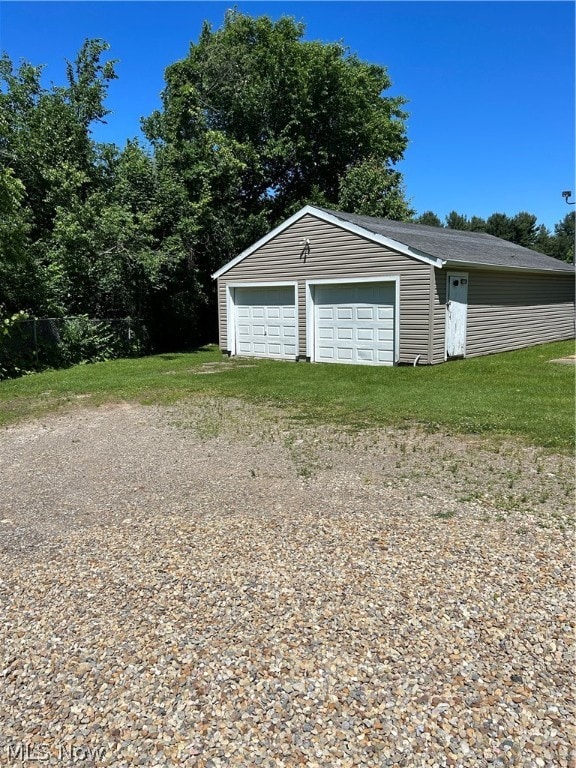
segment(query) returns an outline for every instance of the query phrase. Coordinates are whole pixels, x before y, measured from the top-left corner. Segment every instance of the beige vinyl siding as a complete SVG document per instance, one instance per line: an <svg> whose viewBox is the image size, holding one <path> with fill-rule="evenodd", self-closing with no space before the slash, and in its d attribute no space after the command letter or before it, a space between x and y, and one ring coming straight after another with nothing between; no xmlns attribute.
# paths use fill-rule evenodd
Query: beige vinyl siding
<svg viewBox="0 0 576 768"><path fill-rule="evenodd" d="M233 267L218 279L220 348L227 349L226 326L226 283L291 281L298 280L298 302L299 354L309 356L306 346L306 280L370 277L400 277L400 309L399 314L400 336L400 362L412 362L417 355L421 355L421 363L428 363L429 335L429 298L431 267L310 215L306 215ZM309 250L305 253L304 244L309 239Z"/></svg>
<svg viewBox="0 0 576 768"><path fill-rule="evenodd" d="M511 350L546 342L572 338L574 334L574 277L570 275L492 271L478 271L462 269L457 271L468 271L468 306L466 352L467 357ZM446 273L436 270L434 341L434 363L444 359Z"/></svg>
<svg viewBox="0 0 576 768"><path fill-rule="evenodd" d="M469 272L467 340L466 347L467 356L514 349L546 342L574 337L574 280L569 277L558 275L487 272L479 273Z"/></svg>

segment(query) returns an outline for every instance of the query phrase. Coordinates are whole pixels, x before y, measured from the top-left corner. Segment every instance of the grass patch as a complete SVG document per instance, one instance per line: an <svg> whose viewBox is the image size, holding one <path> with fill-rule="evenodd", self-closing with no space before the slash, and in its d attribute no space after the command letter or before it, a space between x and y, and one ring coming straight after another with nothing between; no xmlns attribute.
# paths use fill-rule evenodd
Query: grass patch
<svg viewBox="0 0 576 768"><path fill-rule="evenodd" d="M334 423L353 428L385 426L408 427L417 424L430 431L441 429L462 433L516 436L543 447L568 452L574 449L574 366L551 364L549 360L573 353L573 342L558 342L519 351L459 361L432 367L378 367L335 365L316 365L266 360L224 359L215 345L187 354L158 355L146 358L109 361L36 374L0 383L0 424L41 415L57 409L119 401L134 401L146 404L170 404L199 395L232 397L281 407L294 418L315 423Z"/></svg>

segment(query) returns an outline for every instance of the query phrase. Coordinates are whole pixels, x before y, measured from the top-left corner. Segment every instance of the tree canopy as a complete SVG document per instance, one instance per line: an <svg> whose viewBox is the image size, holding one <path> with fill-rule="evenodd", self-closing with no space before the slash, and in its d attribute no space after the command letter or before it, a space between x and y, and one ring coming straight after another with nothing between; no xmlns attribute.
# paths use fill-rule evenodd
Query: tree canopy
<svg viewBox="0 0 576 768"><path fill-rule="evenodd" d="M304 42L304 25L286 17L274 22L267 17L253 18L235 10L226 12L223 26L215 31L206 23L197 44L191 44L188 56L167 68L162 110L143 122L145 133L157 148L163 145L172 149L171 160L182 171L187 170L191 193L199 193L202 188L197 179L197 162L232 187L245 211L282 217L312 199L329 204L338 204L341 183L348 173L370 160L375 168L386 170L401 159L407 143L403 98L382 95L392 84L385 68L363 62L339 43ZM388 179L383 191L391 185Z"/></svg>

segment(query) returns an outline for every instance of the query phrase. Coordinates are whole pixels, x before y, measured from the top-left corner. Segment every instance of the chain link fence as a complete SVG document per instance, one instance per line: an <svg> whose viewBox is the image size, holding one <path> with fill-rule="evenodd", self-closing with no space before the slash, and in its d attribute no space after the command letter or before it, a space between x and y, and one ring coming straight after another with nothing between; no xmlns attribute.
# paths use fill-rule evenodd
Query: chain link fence
<svg viewBox="0 0 576 768"><path fill-rule="evenodd" d="M142 320L133 318L93 319L83 316L74 317L23 319L16 322L11 326L9 334L0 338L0 378L9 378L30 371L38 371L48 368L58 368L85 362L93 362L122 357L134 357L147 354L151 351L150 340L146 327Z"/></svg>

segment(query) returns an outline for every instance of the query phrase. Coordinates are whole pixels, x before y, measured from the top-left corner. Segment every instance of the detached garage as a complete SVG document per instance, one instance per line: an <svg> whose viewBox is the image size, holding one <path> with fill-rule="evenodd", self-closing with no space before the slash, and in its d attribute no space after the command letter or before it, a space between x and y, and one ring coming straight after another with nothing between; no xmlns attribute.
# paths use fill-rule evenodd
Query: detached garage
<svg viewBox="0 0 576 768"><path fill-rule="evenodd" d="M574 267L547 256L485 234L444 229L356 215L307 206L216 272L218 291L220 347L230 355L352 364L391 365L402 363L433 364L450 359L498 352L574 337Z"/></svg>

